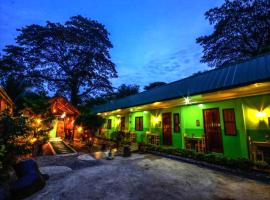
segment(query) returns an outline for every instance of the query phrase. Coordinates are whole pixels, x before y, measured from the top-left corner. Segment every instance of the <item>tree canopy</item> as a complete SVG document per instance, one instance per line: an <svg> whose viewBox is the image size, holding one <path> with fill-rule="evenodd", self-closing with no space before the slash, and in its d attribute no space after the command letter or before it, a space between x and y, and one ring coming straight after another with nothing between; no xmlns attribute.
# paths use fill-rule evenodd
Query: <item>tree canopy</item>
<svg viewBox="0 0 270 200"><path fill-rule="evenodd" d="M114 95L113 99L117 99L126 97L132 95L139 93L139 85L129 85L124 84L120 85L117 89L115 93L114 91L113 97Z"/></svg>
<svg viewBox="0 0 270 200"><path fill-rule="evenodd" d="M220 67L229 64L245 60L260 54L270 51L270 0L226 0L222 6L213 8L209 10L205 13L206 19L208 19L211 25L214 25L214 30L210 35L198 37L196 42L203 46L203 54L201 62L206 63L211 67Z"/></svg>
<svg viewBox="0 0 270 200"><path fill-rule="evenodd" d="M145 86L144 89L145 90L149 90L154 88L157 87L167 84L164 82L154 82L150 83L150 84Z"/></svg>
<svg viewBox="0 0 270 200"><path fill-rule="evenodd" d="M63 95L70 97L71 101L74 105L78 104L80 99L96 95L103 92L107 92L112 90L110 79L118 76L115 67L110 57L109 49L113 47L109 39L109 34L103 25L96 21L78 15L71 18L63 24L48 22L44 26L33 24L19 29L19 34L16 40L16 45L8 45L4 50L5 54L1 59L1 69L0 74L1 78L11 74L15 76L20 76L31 80L37 85L47 85L50 91L54 91Z"/></svg>

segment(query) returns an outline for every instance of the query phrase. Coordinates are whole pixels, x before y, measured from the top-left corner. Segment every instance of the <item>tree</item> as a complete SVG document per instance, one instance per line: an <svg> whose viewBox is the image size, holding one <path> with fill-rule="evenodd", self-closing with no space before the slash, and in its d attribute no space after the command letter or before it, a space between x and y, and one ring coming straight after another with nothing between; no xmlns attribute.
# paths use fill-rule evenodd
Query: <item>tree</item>
<svg viewBox="0 0 270 200"><path fill-rule="evenodd" d="M270 1L266 0L226 0L222 6L213 8L209 10L205 13L206 19L208 19L211 25L214 25L214 31L210 35L198 37L196 42L203 46L203 55L200 62L207 63L211 67L221 67L225 65L245 60L260 54L270 51Z"/></svg>
<svg viewBox="0 0 270 200"><path fill-rule="evenodd" d="M145 86L144 89L145 90L149 90L154 88L157 87L167 84L164 82L154 82L150 83L150 84Z"/></svg>
<svg viewBox="0 0 270 200"><path fill-rule="evenodd" d="M45 26L37 25L30 25L18 30L20 33L16 40L17 46L8 46L3 50L7 53L2 57L1 65L5 69L0 71L2 77L8 74L18 74L32 80L40 80L42 84L48 84L50 92L53 90L70 97L72 104L76 106L79 102L79 99L105 92L113 90L109 78L117 77L115 66L110 57L109 49L113 47L109 39L109 34L103 25L93 20L80 16L73 16L65 24L47 22Z"/></svg>
<svg viewBox="0 0 270 200"><path fill-rule="evenodd" d="M2 82L2 85L9 96L13 101L16 104L18 100L24 96L28 91L28 89L32 87L31 83L24 79L18 79L10 75L11 76L8 76L6 80Z"/></svg>
<svg viewBox="0 0 270 200"><path fill-rule="evenodd" d="M113 95L115 99L117 99L125 97L139 93L139 86L137 85L129 85L124 84L120 85L117 89L117 91L113 94L115 95Z"/></svg>

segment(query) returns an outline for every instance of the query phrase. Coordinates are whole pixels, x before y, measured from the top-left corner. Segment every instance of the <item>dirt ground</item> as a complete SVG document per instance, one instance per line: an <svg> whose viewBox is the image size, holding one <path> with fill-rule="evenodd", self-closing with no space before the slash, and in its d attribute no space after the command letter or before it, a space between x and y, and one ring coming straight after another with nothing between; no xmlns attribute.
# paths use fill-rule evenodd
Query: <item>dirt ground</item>
<svg viewBox="0 0 270 200"><path fill-rule="evenodd" d="M228 200L238 199L241 200L270 200L270 185L252 180L247 179L203 168L190 164L146 154L133 154L130 158L117 157L112 161L103 159L99 160L83 161L79 161L76 155L62 157L52 156L44 156L36 159L41 167L47 166L64 166L70 170L62 170L63 167L58 170L54 170L48 171L50 178L45 186L42 190L27 199L50 200L70 200L74 199L79 200L87 199L112 200L149 200L153 199L157 200L161 199L168 200L172 199L191 200L205 199Z"/></svg>

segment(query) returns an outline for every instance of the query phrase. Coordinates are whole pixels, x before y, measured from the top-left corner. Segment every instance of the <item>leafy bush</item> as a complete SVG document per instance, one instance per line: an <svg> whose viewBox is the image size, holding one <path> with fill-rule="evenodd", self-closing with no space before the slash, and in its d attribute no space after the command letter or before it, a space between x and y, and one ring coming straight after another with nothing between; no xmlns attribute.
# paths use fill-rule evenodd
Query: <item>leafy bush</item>
<svg viewBox="0 0 270 200"><path fill-rule="evenodd" d="M258 168L259 169L270 169L270 167L266 162L262 161L258 162L254 162L245 158L228 158L224 156L224 155L220 153L216 153L212 152L213 153L207 153L197 152L193 150L179 149L171 147L163 147L150 145L146 145L145 147L146 151L152 151L170 154L183 157L190 158L210 163L229 167L229 168L245 170L247 171L251 170L254 166Z"/></svg>
<svg viewBox="0 0 270 200"><path fill-rule="evenodd" d="M261 169L269 169L269 164L267 162L263 161L257 161L253 164L255 164L256 168Z"/></svg>

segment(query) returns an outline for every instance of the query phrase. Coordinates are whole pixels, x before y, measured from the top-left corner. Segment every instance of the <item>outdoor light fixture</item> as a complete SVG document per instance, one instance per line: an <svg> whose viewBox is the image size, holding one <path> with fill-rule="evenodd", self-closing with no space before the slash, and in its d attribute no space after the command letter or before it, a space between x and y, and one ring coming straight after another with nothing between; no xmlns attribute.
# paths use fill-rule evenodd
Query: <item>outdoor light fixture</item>
<svg viewBox="0 0 270 200"><path fill-rule="evenodd" d="M62 119L65 118L66 114L65 111L61 116Z"/></svg>
<svg viewBox="0 0 270 200"><path fill-rule="evenodd" d="M101 115L101 113L97 113L97 115Z"/></svg>
<svg viewBox="0 0 270 200"><path fill-rule="evenodd" d="M117 117L121 117L121 115L117 115Z"/></svg>
<svg viewBox="0 0 270 200"><path fill-rule="evenodd" d="M107 113L103 114L106 116L107 116Z"/></svg>
<svg viewBox="0 0 270 200"><path fill-rule="evenodd" d="M130 111L132 112L133 110L131 107Z"/></svg>
<svg viewBox="0 0 270 200"><path fill-rule="evenodd" d="M159 121L159 118L158 117L154 117L153 121L156 123L160 122Z"/></svg>
<svg viewBox="0 0 270 200"><path fill-rule="evenodd" d="M118 109L117 112L120 112L121 110L122 109Z"/></svg>
<svg viewBox="0 0 270 200"><path fill-rule="evenodd" d="M158 105L162 102L154 102L153 105Z"/></svg>
<svg viewBox="0 0 270 200"><path fill-rule="evenodd" d="M184 101L186 105L190 103L190 101L189 97L184 97Z"/></svg>
<svg viewBox="0 0 270 200"><path fill-rule="evenodd" d="M147 111L142 111L145 113L147 113Z"/></svg>
<svg viewBox="0 0 270 200"><path fill-rule="evenodd" d="M258 118L262 118L266 117L266 113L262 111L260 111L256 113L256 117Z"/></svg>
<svg viewBox="0 0 270 200"><path fill-rule="evenodd" d="M82 132L82 127L81 126L77 128L78 133L79 132Z"/></svg>
<svg viewBox="0 0 270 200"><path fill-rule="evenodd" d="M203 104L198 104L198 107L203 108Z"/></svg>

